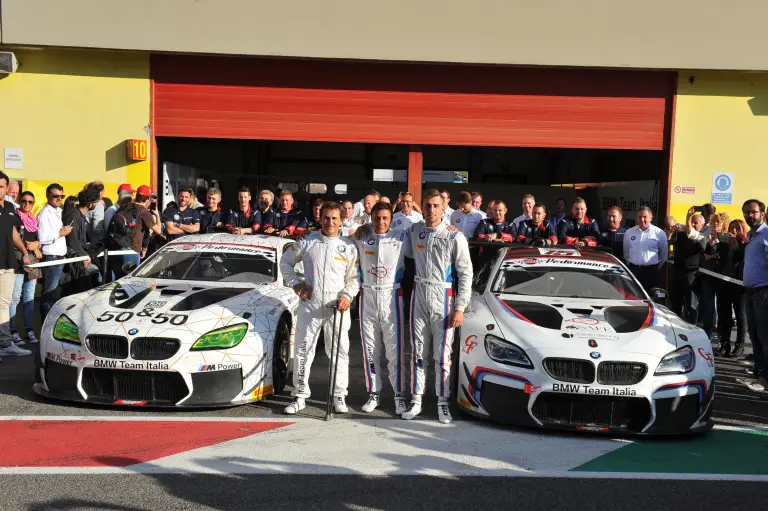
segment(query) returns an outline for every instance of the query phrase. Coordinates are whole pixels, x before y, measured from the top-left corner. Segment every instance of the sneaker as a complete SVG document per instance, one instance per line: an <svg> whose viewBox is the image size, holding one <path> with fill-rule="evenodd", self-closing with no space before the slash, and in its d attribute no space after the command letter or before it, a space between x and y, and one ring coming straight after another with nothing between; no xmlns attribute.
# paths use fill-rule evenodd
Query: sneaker
<svg viewBox="0 0 768 511"><path fill-rule="evenodd" d="M738 364L745 366L750 366L750 367L754 365L754 361L750 359L743 359L738 361Z"/></svg>
<svg viewBox="0 0 768 511"><path fill-rule="evenodd" d="M284 413L291 415L293 415L306 408L306 404L304 399L300 398L296 398L284 409Z"/></svg>
<svg viewBox="0 0 768 511"><path fill-rule="evenodd" d="M362 411L366 413L370 413L375 410L379 406L380 402L378 393L371 393L368 400L362 407Z"/></svg>
<svg viewBox="0 0 768 511"><path fill-rule="evenodd" d="M22 339L18 333L19 332L12 332L11 335L11 341L18 346L22 346L26 344L26 342Z"/></svg>
<svg viewBox="0 0 768 511"><path fill-rule="evenodd" d="M38 344L39 342L34 332L34 331L29 330L31 331L27 331L26 336L26 342L30 344Z"/></svg>
<svg viewBox="0 0 768 511"><path fill-rule="evenodd" d="M452 422L452 417L450 413L449 406L449 402L446 400L440 400L437 405L438 413L438 418L441 423L447 424Z"/></svg>
<svg viewBox="0 0 768 511"><path fill-rule="evenodd" d="M5 348L0 348L0 356L26 356L31 355L32 351L18 347L14 342L11 342L9 346Z"/></svg>
<svg viewBox="0 0 768 511"><path fill-rule="evenodd" d="M402 394L396 394L394 399L395 405L395 414L401 417L408 407L407 402L405 398Z"/></svg>
<svg viewBox="0 0 768 511"><path fill-rule="evenodd" d="M334 409L335 413L348 413L348 408L346 404L344 396L337 396L333 398L334 400Z"/></svg>
<svg viewBox="0 0 768 511"><path fill-rule="evenodd" d="M421 413L422 409L421 401L412 399L409 405L407 410L401 415L404 420L411 420L417 416Z"/></svg>
<svg viewBox="0 0 768 511"><path fill-rule="evenodd" d="M745 385L750 385L756 382L758 379L753 376L752 377L744 378L735 378L735 381L740 384Z"/></svg>

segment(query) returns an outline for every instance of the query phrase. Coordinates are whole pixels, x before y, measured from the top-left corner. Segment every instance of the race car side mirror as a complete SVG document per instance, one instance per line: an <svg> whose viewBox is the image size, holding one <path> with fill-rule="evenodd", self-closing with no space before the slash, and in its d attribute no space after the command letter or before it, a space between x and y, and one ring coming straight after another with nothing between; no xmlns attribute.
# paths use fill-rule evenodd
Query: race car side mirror
<svg viewBox="0 0 768 511"><path fill-rule="evenodd" d="M650 293L651 297L655 303L659 304L664 305L666 304L667 296L667 291L661 288L653 288Z"/></svg>
<svg viewBox="0 0 768 511"><path fill-rule="evenodd" d="M127 275L137 268L137 264L134 262L127 262L123 264L121 268L123 273Z"/></svg>

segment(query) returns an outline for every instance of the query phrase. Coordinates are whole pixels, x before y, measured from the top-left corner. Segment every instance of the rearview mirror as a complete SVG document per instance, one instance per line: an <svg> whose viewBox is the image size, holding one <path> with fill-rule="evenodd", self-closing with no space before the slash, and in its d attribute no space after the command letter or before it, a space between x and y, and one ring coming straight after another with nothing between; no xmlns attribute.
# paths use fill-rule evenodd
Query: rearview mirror
<svg viewBox="0 0 768 511"><path fill-rule="evenodd" d="M667 298L667 293L665 289L659 288L652 288L649 294L650 294L653 301L658 304L665 305Z"/></svg>
<svg viewBox="0 0 768 511"><path fill-rule="evenodd" d="M127 262L123 264L121 268L123 273L127 275L128 274L134 271L138 265L134 262Z"/></svg>

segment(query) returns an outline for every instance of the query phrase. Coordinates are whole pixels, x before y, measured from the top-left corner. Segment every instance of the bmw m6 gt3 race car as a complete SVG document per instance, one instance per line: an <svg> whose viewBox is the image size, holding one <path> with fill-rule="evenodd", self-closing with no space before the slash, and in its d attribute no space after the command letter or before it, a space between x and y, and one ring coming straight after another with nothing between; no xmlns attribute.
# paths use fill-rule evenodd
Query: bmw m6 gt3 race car
<svg viewBox="0 0 768 511"><path fill-rule="evenodd" d="M710 430L714 390L714 359L710 342L703 331L681 320L671 310L652 301L626 267L612 255L589 249L512 247L500 249L498 256L476 275L474 294L458 340L459 355L457 401L461 412L501 422L537 427L600 432L646 434L688 434ZM662 298L663 290L654 290L656 300Z"/></svg>
<svg viewBox="0 0 768 511"><path fill-rule="evenodd" d="M34 390L43 396L92 403L143 406L196 407L228 406L256 401L283 389L288 379L298 298L290 288L285 287L279 269L279 258L292 241L275 237L207 234L183 237L168 244L119 281L59 300L48 314L42 330L39 355L37 359Z"/></svg>

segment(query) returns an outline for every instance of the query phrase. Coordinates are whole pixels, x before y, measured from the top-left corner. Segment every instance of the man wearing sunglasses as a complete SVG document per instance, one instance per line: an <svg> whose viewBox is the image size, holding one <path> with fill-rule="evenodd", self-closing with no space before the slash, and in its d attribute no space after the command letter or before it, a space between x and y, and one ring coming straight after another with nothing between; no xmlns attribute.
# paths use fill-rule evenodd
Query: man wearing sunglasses
<svg viewBox="0 0 768 511"><path fill-rule="evenodd" d="M38 237L44 257L42 261L50 261L64 258L67 252L65 237L71 233L72 225L64 226L62 222L62 202L65 197L62 185L54 183L46 188L47 205L38 213ZM63 265L55 265L42 268L44 280L40 305L40 312L43 323L50 310L57 300L58 288L63 269Z"/></svg>

